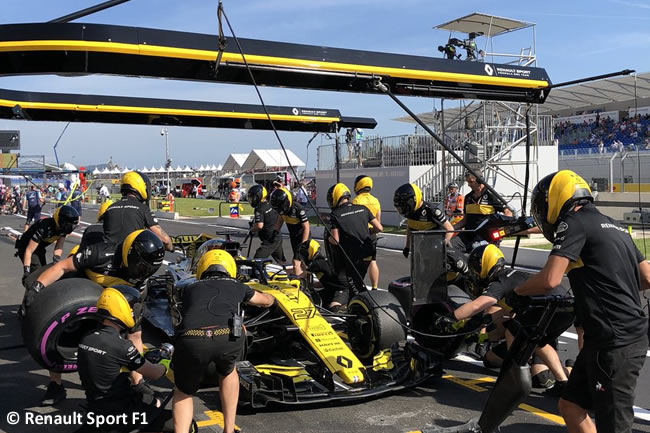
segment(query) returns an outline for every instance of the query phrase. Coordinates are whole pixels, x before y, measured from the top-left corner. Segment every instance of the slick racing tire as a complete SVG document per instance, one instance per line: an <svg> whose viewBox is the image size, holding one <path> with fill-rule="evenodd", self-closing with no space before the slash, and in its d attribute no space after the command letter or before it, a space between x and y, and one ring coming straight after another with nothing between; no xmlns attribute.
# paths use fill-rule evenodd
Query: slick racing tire
<svg viewBox="0 0 650 433"><path fill-rule="evenodd" d="M96 304L103 287L89 280L80 278L71 278L58 281L43 289L35 297L22 320L22 333L25 346L30 354L39 365L51 371L58 372L73 372L77 370L77 347L81 337L99 324L95 319Z"/></svg>
<svg viewBox="0 0 650 433"><path fill-rule="evenodd" d="M361 293L350 301L348 305L348 313L357 316L348 323L348 335L352 351L364 362L371 362L373 357L383 349L388 349L395 343L406 339L406 316L402 307L397 299L390 292L374 290Z"/></svg>
<svg viewBox="0 0 650 433"><path fill-rule="evenodd" d="M443 302L422 305L414 314L412 324L416 341L423 346L441 353L447 359L453 357L464 343L466 336L457 336L446 334L434 325L434 318L438 316L445 316L457 308L471 300L469 296L457 286L449 285L447 288L448 300Z"/></svg>

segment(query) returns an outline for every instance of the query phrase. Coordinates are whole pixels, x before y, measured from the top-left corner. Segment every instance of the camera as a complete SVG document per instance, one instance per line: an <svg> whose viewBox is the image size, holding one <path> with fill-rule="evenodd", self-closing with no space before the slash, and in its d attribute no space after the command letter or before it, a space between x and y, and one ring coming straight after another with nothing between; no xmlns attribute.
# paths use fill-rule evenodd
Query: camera
<svg viewBox="0 0 650 433"><path fill-rule="evenodd" d="M466 60L471 61L477 60L477 54L483 57L484 53L482 50L478 50L476 43L473 39L484 34L481 32L472 32L468 34L468 39L449 38L447 44L444 46L438 46L438 50L444 54L445 58L450 59L460 59L461 55L456 53L456 47L466 49Z"/></svg>

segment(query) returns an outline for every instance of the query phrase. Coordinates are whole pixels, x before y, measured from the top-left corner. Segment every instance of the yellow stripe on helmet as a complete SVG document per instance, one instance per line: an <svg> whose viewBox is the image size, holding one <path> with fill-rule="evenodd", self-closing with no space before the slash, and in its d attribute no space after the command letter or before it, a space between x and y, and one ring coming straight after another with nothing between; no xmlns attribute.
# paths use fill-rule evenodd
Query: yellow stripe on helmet
<svg viewBox="0 0 650 433"><path fill-rule="evenodd" d="M591 191L588 185L584 179L574 172L570 170L561 170L553 178L549 187L547 199L548 206L547 217L547 222L551 224L555 224L559 217L563 207L569 200L578 196L591 196Z"/></svg>
<svg viewBox="0 0 650 433"><path fill-rule="evenodd" d="M415 210L419 209L422 206L423 202L422 196L422 192L419 187L416 184L412 183L410 184L413 189L415 196Z"/></svg>
<svg viewBox="0 0 650 433"><path fill-rule="evenodd" d="M110 287L104 289L100 295L96 305L98 310L104 310L111 316L123 323L128 328L132 328L135 326L135 322L132 309L125 297L120 291Z"/></svg>
<svg viewBox="0 0 650 433"><path fill-rule="evenodd" d="M492 244L488 244L483 252L481 260L481 267L480 278L486 280L490 271L497 263L501 259L505 259L503 254L501 250L496 246Z"/></svg>
<svg viewBox="0 0 650 433"><path fill-rule="evenodd" d="M134 241L139 234L145 231L144 229L134 231L127 236L123 242L122 247L122 266L128 269L128 254L131 248Z"/></svg>

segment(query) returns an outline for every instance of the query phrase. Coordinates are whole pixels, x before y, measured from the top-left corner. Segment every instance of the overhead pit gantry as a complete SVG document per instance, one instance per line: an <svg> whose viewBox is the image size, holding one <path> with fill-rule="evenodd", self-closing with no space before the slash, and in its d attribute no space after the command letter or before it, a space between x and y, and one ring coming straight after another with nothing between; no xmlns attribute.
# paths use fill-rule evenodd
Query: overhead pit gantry
<svg viewBox="0 0 650 433"><path fill-rule="evenodd" d="M224 103L98 95L88 95L30 92L0 89L0 118L42 121L61 121L163 125L268 130L272 129L265 111L261 105ZM342 116L338 110L330 109L297 107L265 106L277 129L288 131L319 132L331 132L340 128L362 128L373 129L378 124L373 118L351 117Z"/></svg>
<svg viewBox="0 0 650 433"><path fill-rule="evenodd" d="M245 57L259 85L369 93L383 93L375 84L379 81L397 95L478 99L494 99L519 102L542 103L547 96L550 79L543 68L448 60L430 57L395 54L238 38ZM244 84L251 84L250 75L236 44L228 43L221 51L218 37L213 35L111 25L68 23L32 23L0 25L0 75L53 74L64 75L107 74Z"/></svg>

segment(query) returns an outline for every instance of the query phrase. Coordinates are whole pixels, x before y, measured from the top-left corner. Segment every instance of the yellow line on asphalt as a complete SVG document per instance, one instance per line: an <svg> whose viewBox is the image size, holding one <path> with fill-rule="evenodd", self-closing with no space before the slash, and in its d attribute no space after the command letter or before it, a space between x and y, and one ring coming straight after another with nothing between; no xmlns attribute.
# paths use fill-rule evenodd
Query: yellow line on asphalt
<svg viewBox="0 0 650 433"><path fill-rule="evenodd" d="M443 378L451 381L465 387L477 392L483 392L488 390L477 385L479 384L484 383L493 383L497 381L494 377L486 377L474 379L465 379L459 378L453 375L445 375ZM538 408L522 403L518 407L523 410L543 418L554 423L565 426L563 418L561 416L547 412Z"/></svg>
<svg viewBox="0 0 650 433"><path fill-rule="evenodd" d="M209 419L207 420L197 421L198 427L203 427L207 426L216 425L223 429L224 425L224 421L223 414L219 411L213 410L215 411L206 411L204 412ZM235 430L239 430L241 428L235 424Z"/></svg>

